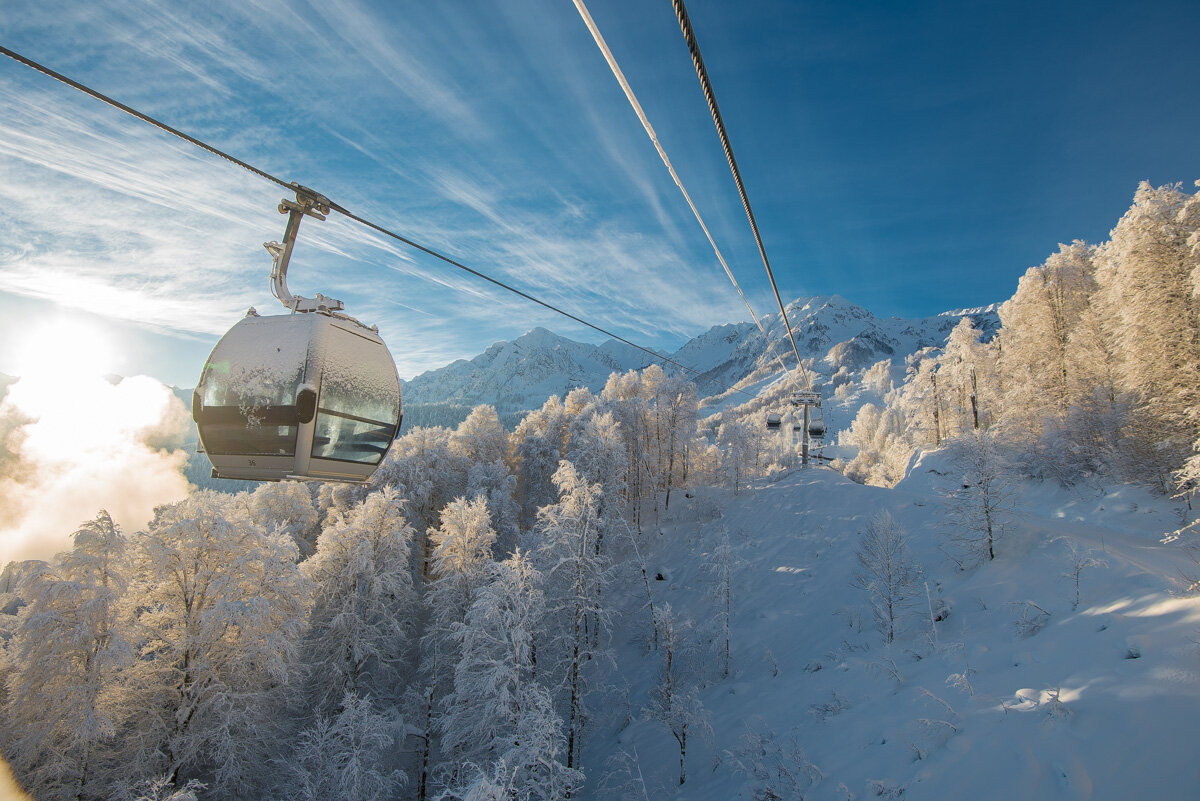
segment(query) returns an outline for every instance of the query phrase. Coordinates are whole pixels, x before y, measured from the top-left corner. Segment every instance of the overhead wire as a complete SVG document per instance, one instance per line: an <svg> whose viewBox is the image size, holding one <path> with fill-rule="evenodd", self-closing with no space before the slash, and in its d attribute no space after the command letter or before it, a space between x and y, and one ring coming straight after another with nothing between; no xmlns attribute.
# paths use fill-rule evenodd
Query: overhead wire
<svg viewBox="0 0 1200 801"><path fill-rule="evenodd" d="M725 384L677 361L639 344L473 268L353 212L321 195L328 203L330 209L357 223L512 293L646 354L654 360L673 365L685 373L720 387L726 391L735 391L753 398L751 393ZM0 44L0 53L18 62L155 127L291 191L319 194L294 182L288 182L245 161L237 158L182 131L24 56Z"/></svg>
<svg viewBox="0 0 1200 801"><path fill-rule="evenodd" d="M697 207L675 169L637 97L583 0L573 0L575 6L615 77L661 159L704 233L718 260L749 312L754 322L763 336L769 354L774 348L767 331L738 282ZM774 354L785 376L789 376L789 371L779 354Z"/></svg>
<svg viewBox="0 0 1200 801"><path fill-rule="evenodd" d="M683 0L672 0L678 21L699 79L742 203L753 233L755 241L773 291L797 361L798 367L808 389L812 389L811 379L804 367L790 322L775 279L728 135L700 50L697 40L685 7Z"/></svg>

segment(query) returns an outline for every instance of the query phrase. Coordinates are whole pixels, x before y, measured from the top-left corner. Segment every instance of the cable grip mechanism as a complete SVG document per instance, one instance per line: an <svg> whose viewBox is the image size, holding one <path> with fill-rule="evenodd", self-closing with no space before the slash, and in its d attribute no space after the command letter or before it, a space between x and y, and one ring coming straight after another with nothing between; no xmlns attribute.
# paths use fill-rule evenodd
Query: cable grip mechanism
<svg viewBox="0 0 1200 801"><path fill-rule="evenodd" d="M287 308L293 312L330 312L344 309L343 302L318 293L312 299L290 294L287 285L287 271L301 220L305 215L324 221L330 212L330 201L322 195L293 181L290 185L296 193L296 200L282 199L278 207L280 213L289 215L282 244L274 241L263 243L273 259L271 275L272 293Z"/></svg>

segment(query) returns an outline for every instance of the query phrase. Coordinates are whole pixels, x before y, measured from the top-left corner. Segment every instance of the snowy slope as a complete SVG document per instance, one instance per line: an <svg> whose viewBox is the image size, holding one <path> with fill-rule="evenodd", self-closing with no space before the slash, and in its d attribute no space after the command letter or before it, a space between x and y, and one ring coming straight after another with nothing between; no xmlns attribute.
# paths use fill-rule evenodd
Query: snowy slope
<svg viewBox="0 0 1200 801"><path fill-rule="evenodd" d="M936 487L956 474L939 453L918 461L911 477L894 490L856 485L831 470L798 471L734 497L726 492L674 506L661 536L651 534L650 575L661 572L665 580L652 583L656 605L668 604L695 624L689 635L697 650L690 657L714 734L709 743L692 743L687 784L678 787L678 745L664 726L639 714L656 679L661 655L649 648L650 629L639 575L613 591L628 600L614 637L617 690L603 704L584 760L591 765L637 762L649 797L722 801L749 797L753 779L734 769L745 732L771 730L784 756L802 751L818 770L802 793L806 799L1090 799L1193 798L1200 789L1200 769L1186 736L1200 713L1200 599L1176 597L1182 572L1199 570L1182 547L1160 544L1161 533L1179 525L1175 504L1133 487L1073 490L1032 483L1018 488L1018 510L995 563L961 572L943 552L947 512ZM860 533L874 513L887 509L907 529L910 547L924 567L933 602L948 605L949 615L932 630L926 598L921 597L902 636L889 649L872 627L864 591L851 585ZM733 579L733 674L721 680L711 644L716 609L702 565L726 530L739 561ZM1074 541L1108 564L1081 573L1081 604L1073 611L1066 549ZM615 800L630 771L617 771L606 784L594 774L586 798ZM1017 631L1028 601L1049 613L1036 633Z"/></svg>

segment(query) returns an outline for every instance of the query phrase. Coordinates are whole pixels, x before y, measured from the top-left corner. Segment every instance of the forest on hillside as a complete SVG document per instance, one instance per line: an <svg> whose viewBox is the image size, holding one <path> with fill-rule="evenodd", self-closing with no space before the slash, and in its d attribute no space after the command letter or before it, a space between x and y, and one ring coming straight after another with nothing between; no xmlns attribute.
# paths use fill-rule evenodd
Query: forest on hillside
<svg viewBox="0 0 1200 801"><path fill-rule="evenodd" d="M204 789L204 798L387 798L400 788L411 798L484 798L500 787L523 798L562 798L585 781L580 756L589 713L589 693L609 626L603 589L613 573L639 564L639 541L653 532L656 518L686 486L726 481L742 486L761 458L760 439L735 422L721 429L722 448L698 435L695 385L652 368L613 375L598 397L584 388L549 400L508 433L491 407L479 406L456 428L414 428L401 437L369 485L270 483L237 495L198 490L182 502L161 507L145 530L127 536L104 511L76 531L73 549L52 562L10 563L0 580L0 701L6 713L0 746L22 782L40 798L189 798ZM684 714L668 696L662 714Z"/></svg>
<svg viewBox="0 0 1200 801"><path fill-rule="evenodd" d="M1096 474L1151 485L1163 493L1196 491L1200 476L1200 193L1190 194L1177 185L1154 187L1142 182L1131 207L1112 230L1108 241L1097 245L1074 241L1024 273L1013 296L999 307L1001 330L985 343L967 319L960 323L944 346L912 355L902 384L894 386L885 362L867 372L880 402L864 405L841 440L858 451L843 470L857 480L889 487L902 478L915 450L940 446L966 434L1003 448L1024 474L1074 482Z"/></svg>
<svg viewBox="0 0 1200 801"><path fill-rule="evenodd" d="M548 400L508 432L492 407L478 406L457 428L416 427L398 439L372 481L364 485L271 483L237 495L201 491L161 508L142 532L122 532L104 511L78 528L72 549L50 562L13 563L0 576L0 751L38 799L338 798L343 799L558 799L574 795L605 768L583 761L613 623L608 588L618 576L643 583L655 650L669 655L676 632L669 609L657 609L643 555L678 496L715 484L740 493L751 478L792 469L797 455L791 441L766 431L764 403L752 402L703 420L695 384L654 367L612 376L600 394L582 388ZM886 361L865 371L880 403L864 406L842 439L859 450L841 468L860 481L889 485L902 478L916 450L951 444L967 453L969 514L987 516L986 483L1003 472L1069 483L1100 474L1186 495L1200 483L1200 195L1143 185L1106 244L1070 244L1027 273L1000 312L1003 328L986 343L965 320L943 346L912 357L905 382L895 387ZM679 743L681 782L688 739L704 729L694 687L681 683L667 657L646 710ZM718 590L731 572L716 559L708 575Z"/></svg>

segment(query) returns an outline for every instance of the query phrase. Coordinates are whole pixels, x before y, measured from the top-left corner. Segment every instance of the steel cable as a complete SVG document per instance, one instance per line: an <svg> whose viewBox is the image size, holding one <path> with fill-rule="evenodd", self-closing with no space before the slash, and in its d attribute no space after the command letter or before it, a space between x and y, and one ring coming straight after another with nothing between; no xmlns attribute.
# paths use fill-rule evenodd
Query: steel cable
<svg viewBox="0 0 1200 801"><path fill-rule="evenodd" d="M708 377L699 371L641 345L499 280L491 277L435 250L358 215L330 200L329 208L362 225L532 302L649 355L653 360L673 365L685 373L720 387L726 391L735 391L752 398L756 396ZM126 113L140 120L289 190L318 194L294 182L288 182L204 142L18 53L0 44L0 53L18 62Z"/></svg>
<svg viewBox="0 0 1200 801"><path fill-rule="evenodd" d="M682 0L671 0L699 79L742 203L753 233L763 263L790 339L800 372L807 388L811 391L812 384L799 353L792 328L777 286L733 151L691 23Z"/></svg>

